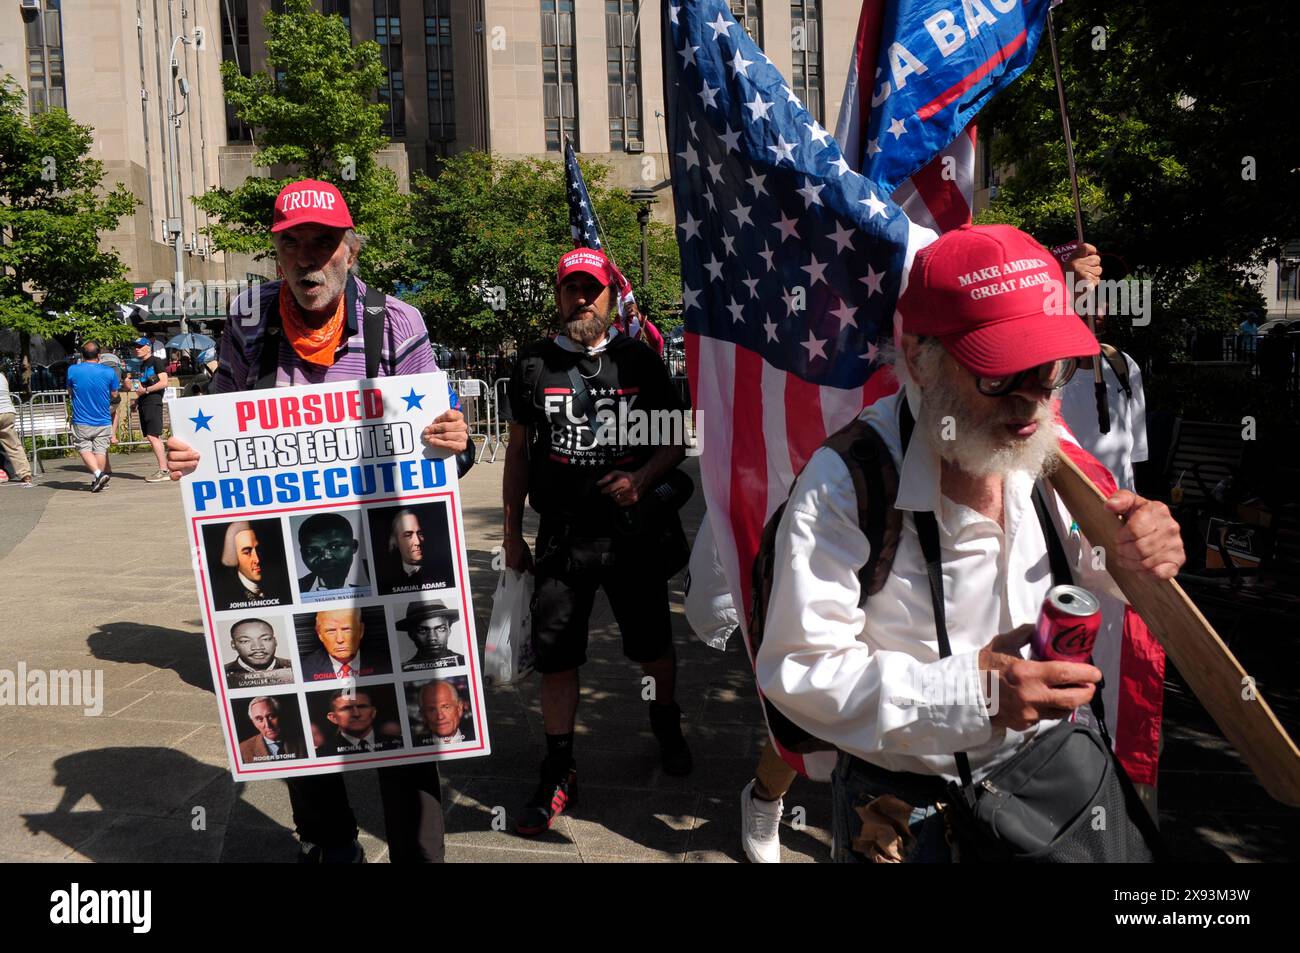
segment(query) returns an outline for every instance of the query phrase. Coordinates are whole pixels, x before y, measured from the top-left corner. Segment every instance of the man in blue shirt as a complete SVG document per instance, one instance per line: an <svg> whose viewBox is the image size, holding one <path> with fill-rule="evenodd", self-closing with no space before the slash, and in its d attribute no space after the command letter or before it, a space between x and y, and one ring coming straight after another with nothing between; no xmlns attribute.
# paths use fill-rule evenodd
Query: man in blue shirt
<svg viewBox="0 0 1300 953"><path fill-rule="evenodd" d="M110 402L112 397L118 390L118 378L114 369L100 362L100 349L95 341L87 341L81 346L82 361L70 367L67 374L67 387L71 395L74 444L87 468L92 473L91 492L100 492L109 481L111 472L108 460L108 450L112 435Z"/></svg>

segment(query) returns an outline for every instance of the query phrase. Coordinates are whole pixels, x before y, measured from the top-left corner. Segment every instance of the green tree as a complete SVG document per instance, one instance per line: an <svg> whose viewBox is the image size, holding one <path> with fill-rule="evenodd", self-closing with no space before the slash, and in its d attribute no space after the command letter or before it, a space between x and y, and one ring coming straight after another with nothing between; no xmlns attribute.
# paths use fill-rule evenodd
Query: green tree
<svg viewBox="0 0 1300 953"><path fill-rule="evenodd" d="M1110 330L1137 356L1185 357L1189 331L1217 334L1233 329L1247 309L1263 310L1259 296L1246 291L1251 271L1277 252L1282 242L1300 236L1300 175L1296 137L1279 118L1291 114L1300 68L1294 49L1300 37L1290 9L1262 0L1217 5L1206 15L1176 0L1149 0L1140 4L1064 4L1054 12L1076 156L1087 240L1123 259L1136 276L1153 280L1155 305L1148 329L1116 321ZM1045 43L1032 67L980 115L981 133L991 133L994 164L1012 169L980 221L1014 223L1050 245L1075 238L1074 216L1050 54Z"/></svg>
<svg viewBox="0 0 1300 953"><path fill-rule="evenodd" d="M449 158L435 179L419 175L414 185L411 274L416 289L406 297L423 311L434 340L453 346L495 349L508 342L528 342L552 329L554 313L554 268L560 256L573 247L568 218L564 170L561 163L531 159L511 160L478 151ZM583 175L602 227L605 248L632 282L639 306L664 330L681 322L674 312L680 299L679 258L671 226L652 221L648 227L649 283L640 284L640 228L636 218L638 207L625 192L604 186L609 167L583 161Z"/></svg>
<svg viewBox="0 0 1300 953"><path fill-rule="evenodd" d="M132 329L121 322L116 303L130 298L123 264L114 252L100 249L100 234L112 230L138 203L121 183L106 194L102 187L104 164L90 157L94 130L73 121L63 109L53 109L28 117L24 93L9 75L0 76L0 325L19 332L25 356L33 334L56 338L70 346L78 336L115 344L132 336Z"/></svg>
<svg viewBox="0 0 1300 953"><path fill-rule="evenodd" d="M324 16L314 11L309 0L285 0L283 14L266 14L268 64L272 72L243 76L231 61L221 64L225 94L240 120L251 127L258 147L253 164L276 174L269 177L252 176L235 189L213 188L195 202L220 221L206 229L218 249L265 257L271 249L269 229L276 195L286 183L305 176L335 183L345 197L357 229L366 239L360 258L362 277L389 289L401 276L407 246L404 227L408 220L408 197L399 192L396 174L377 163L374 155L388 143L382 131L387 108L373 99L385 76L378 43L366 42L353 47L348 29L339 16Z"/></svg>

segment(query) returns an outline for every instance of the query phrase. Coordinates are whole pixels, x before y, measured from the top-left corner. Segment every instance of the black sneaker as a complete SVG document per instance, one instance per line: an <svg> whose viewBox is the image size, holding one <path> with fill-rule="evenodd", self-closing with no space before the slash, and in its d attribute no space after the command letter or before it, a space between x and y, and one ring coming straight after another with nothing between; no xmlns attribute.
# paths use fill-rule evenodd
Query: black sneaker
<svg viewBox="0 0 1300 953"><path fill-rule="evenodd" d="M97 493L108 483L109 477L108 473L102 471L93 477L90 486L91 493Z"/></svg>
<svg viewBox="0 0 1300 953"><path fill-rule="evenodd" d="M350 844L331 847L313 844L300 840L300 850L297 859L298 863L350 864L366 863L364 850L358 840L353 840Z"/></svg>
<svg viewBox="0 0 1300 953"><path fill-rule="evenodd" d="M652 730L659 743L661 751L661 762L664 772L672 776L681 777L689 775L693 769L693 758L681 731L681 710L677 704L661 705L652 702L649 706L649 714Z"/></svg>
<svg viewBox="0 0 1300 953"><path fill-rule="evenodd" d="M572 763L567 770L557 772L549 767L548 762L544 760L541 767L541 779L535 793L516 818L514 831L523 836L535 836L550 828L554 822L576 799L576 765Z"/></svg>

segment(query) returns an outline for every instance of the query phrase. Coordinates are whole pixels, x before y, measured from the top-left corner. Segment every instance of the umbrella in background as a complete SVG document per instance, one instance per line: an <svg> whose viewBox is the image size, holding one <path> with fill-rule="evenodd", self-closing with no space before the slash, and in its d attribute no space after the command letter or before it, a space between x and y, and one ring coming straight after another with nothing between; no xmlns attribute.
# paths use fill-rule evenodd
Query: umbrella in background
<svg viewBox="0 0 1300 953"><path fill-rule="evenodd" d="M191 333L185 333L176 336L167 342L166 347L189 351L196 351L215 347L215 340L203 334Z"/></svg>

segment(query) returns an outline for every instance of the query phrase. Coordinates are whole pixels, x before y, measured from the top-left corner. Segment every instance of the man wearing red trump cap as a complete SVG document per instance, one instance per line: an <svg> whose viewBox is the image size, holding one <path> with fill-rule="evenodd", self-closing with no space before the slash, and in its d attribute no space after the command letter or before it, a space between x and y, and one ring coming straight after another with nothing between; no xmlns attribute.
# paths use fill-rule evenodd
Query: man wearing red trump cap
<svg viewBox="0 0 1300 953"><path fill-rule="evenodd" d="M841 751L833 779L835 857L844 862L938 861L952 859L938 805L948 800L945 785L959 777L956 754L962 752L978 782L1036 736L1091 700L1101 675L1092 664L1030 661L1025 645L1052 580L1048 533L1059 539L1078 586L1121 596L1045 479L1065 435L1056 422L1057 389L1068 381L1080 357L1098 353L1097 341L1067 306L1060 265L1027 234L1006 226L966 226L947 233L917 254L898 308L902 328L894 364L901 391L868 407L858 418L875 431L896 472L895 510L902 516L887 574L867 599L857 575L872 555L858 512L868 512L842 455L827 446L817 451L798 478L777 529L772 583L755 670L763 693L795 725ZM1106 505L1127 519L1115 557L1128 568L1170 579L1184 561L1179 529L1165 506L1121 490ZM941 569L938 588L951 652L942 652L921 534L933 532Z"/></svg>
<svg viewBox="0 0 1300 953"><path fill-rule="evenodd" d="M541 700L547 751L536 793L515 819L515 831L529 837L547 830L573 795L576 773L573 746L579 686L578 670L585 661L589 618L597 588L605 591L620 629L625 656L639 663L655 687L648 713L666 774L685 775L692 770L691 754L680 730L681 712L675 701L675 666L666 578L654 559L658 539L641 502L685 456L681 432L659 443L659 428L642 426L637 438L637 420L671 417L684 409L662 362L650 348L611 327L619 282L612 265L600 250L581 248L563 254L556 269L557 331L553 338L524 347L508 390L513 417L503 480L505 556L508 567L521 572L534 566L522 524L525 498L540 515L532 622L535 668L542 673Z"/></svg>
<svg viewBox="0 0 1300 953"><path fill-rule="evenodd" d="M276 197L270 233L281 280L260 283L233 302L219 344L219 366L211 387L211 393L364 379L367 375L362 313L367 288L354 272L361 243L343 195L329 182L308 179L288 183ZM379 782L391 862L442 861L444 848L439 776L436 762L379 768ZM324 774L287 779L302 862L358 862L364 859L342 775ZM385 295L378 377L438 371L422 316L413 306ZM468 446L468 431L462 412L453 408L436 417L421 433L426 446L459 455ZM173 436L168 442L167 464L174 481L194 472L199 452Z"/></svg>

